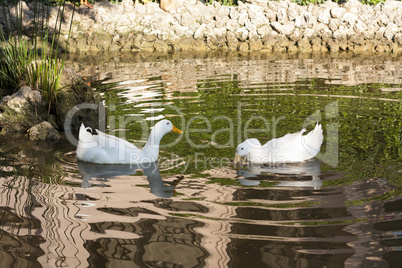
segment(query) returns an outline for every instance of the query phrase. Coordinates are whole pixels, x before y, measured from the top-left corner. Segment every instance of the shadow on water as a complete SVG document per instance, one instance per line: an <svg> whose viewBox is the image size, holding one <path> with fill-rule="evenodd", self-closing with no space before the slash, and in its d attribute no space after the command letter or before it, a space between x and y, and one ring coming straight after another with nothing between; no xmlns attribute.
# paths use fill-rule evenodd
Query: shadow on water
<svg viewBox="0 0 402 268"><path fill-rule="evenodd" d="M125 267L398 267L402 260L402 204L400 184L401 165L401 71L399 58L375 57L363 58L342 56L331 58L305 58L301 56L251 55L181 58L172 55L155 59L137 55L132 59L106 57L102 65L92 57L71 62L72 67L87 78L103 96L108 114L108 134L121 136L141 147L145 143L137 121L146 122L150 128L155 118L168 118L186 132L180 142L174 143L175 137L167 135L162 141L161 153L160 162L143 166L90 164L76 160L75 148L65 140L53 143L39 143L28 141L25 136L0 137L0 253L3 264L9 267ZM259 130L265 121L261 117L268 118L270 129L250 134L264 142L273 135L272 123L278 121L277 136L311 127L309 122L322 121L325 136L322 155L306 163L279 165L245 165L237 169L231 166L237 139L225 130L231 127L241 130L247 120L254 118L248 126ZM337 123L339 157L337 165L328 165L329 153L334 146L328 130ZM338 105L337 114L332 114L327 108L335 99ZM208 129L208 120L214 123ZM236 121L240 115L243 123Z"/></svg>

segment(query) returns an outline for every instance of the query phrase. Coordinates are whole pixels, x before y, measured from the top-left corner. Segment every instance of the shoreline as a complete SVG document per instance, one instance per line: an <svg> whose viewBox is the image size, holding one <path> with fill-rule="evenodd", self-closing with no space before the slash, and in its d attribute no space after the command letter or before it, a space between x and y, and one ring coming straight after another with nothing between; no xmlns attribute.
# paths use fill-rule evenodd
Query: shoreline
<svg viewBox="0 0 402 268"><path fill-rule="evenodd" d="M372 6L362 4L357 0L351 0L341 5L330 1L316 5L301 6L288 0L277 1L259 0L244 0L249 3L238 2L238 6L226 6L216 2L208 6L197 0L178 0L182 3L168 12L161 9L158 3L135 4L133 0L123 0L119 5L105 1L96 3L93 8L81 7L75 11L70 40L68 38L69 25L63 24L61 28L62 38L60 42L61 48L71 53L109 51L161 53L215 51L260 51L268 53L284 52L289 53L299 52L303 53L352 51L356 53L367 52L371 53L382 52L398 54L402 52L402 2L391 0ZM25 29L32 29L30 4L25 4L22 10L27 19L22 23ZM73 4L66 4L63 21L69 21L73 13ZM56 24L57 7L51 7L50 27Z"/></svg>
<svg viewBox="0 0 402 268"><path fill-rule="evenodd" d="M282 1L252 0L248 3L239 2L239 6L224 6L217 2L207 5L195 0L184 0L181 5L169 12L163 11L157 3L134 4L132 0L123 0L119 6L108 2L96 3L92 9L82 8L75 15L68 52L102 51L161 52L159 53L202 51L263 51L268 53L277 52L336 52L340 51L369 52L383 52L402 53L402 2L389 0L374 6L363 5L358 0L352 0L340 5L330 1L317 5L301 6L287 0Z"/></svg>

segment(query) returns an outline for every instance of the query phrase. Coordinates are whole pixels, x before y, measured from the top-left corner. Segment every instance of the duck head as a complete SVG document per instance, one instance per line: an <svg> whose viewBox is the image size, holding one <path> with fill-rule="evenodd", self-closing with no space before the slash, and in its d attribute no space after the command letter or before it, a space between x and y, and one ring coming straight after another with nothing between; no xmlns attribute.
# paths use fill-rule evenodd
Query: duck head
<svg viewBox="0 0 402 268"><path fill-rule="evenodd" d="M183 132L174 126L171 121L165 119L156 123L153 129L156 133L159 133L163 135L169 132L182 133L184 133Z"/></svg>
<svg viewBox="0 0 402 268"><path fill-rule="evenodd" d="M246 140L242 143L237 146L236 151L234 163L236 164L237 163L241 160L241 158L246 156L252 149L260 148L261 146L261 144L257 139L253 138L252 139L248 139Z"/></svg>
<svg viewBox="0 0 402 268"><path fill-rule="evenodd" d="M86 126L82 123L80 127L79 136L79 142L84 143L91 143L95 141L95 138L92 136L94 135L98 135L97 131L96 130L89 127L84 127Z"/></svg>

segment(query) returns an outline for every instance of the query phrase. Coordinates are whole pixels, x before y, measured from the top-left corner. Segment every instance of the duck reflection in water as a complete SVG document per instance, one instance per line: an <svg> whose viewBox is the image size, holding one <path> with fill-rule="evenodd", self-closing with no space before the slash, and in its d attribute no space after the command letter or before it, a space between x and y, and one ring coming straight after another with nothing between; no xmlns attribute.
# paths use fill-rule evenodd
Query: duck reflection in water
<svg viewBox="0 0 402 268"><path fill-rule="evenodd" d="M245 186L255 186L259 185L261 180L267 180L272 181L281 180L274 186L291 187L313 187L314 189L318 189L322 186L322 182L320 178L321 171L320 166L321 166L320 162L314 159L301 163L283 163L270 165L264 164L256 164L250 163L245 167L248 169L241 169L238 166L237 175L239 177L243 177L243 179L239 179L240 183Z"/></svg>
<svg viewBox="0 0 402 268"><path fill-rule="evenodd" d="M99 181L107 181L117 176L131 175L135 174L137 170L142 170L147 179L149 183L150 190L155 196L164 198L168 198L173 196L175 187L179 183L180 179L178 179L172 182L167 182L163 181L160 175L159 166L158 162L154 162L139 164L129 165L131 164L118 164L114 165L112 164L106 165L100 164L96 164L80 161L78 161L78 168L83 180L81 186L84 188L88 188L94 185L89 182L95 178Z"/></svg>

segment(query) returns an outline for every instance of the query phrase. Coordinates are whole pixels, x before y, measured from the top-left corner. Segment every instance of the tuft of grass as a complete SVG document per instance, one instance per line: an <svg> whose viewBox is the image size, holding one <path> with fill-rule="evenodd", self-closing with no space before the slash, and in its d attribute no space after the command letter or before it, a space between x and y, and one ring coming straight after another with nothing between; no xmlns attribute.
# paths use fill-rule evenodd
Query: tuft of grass
<svg viewBox="0 0 402 268"><path fill-rule="evenodd" d="M14 93L23 83L24 78L25 74L25 67L33 60L32 56L28 51L28 45L26 40L22 39L18 40L14 38L7 42L0 47L0 87L3 91L3 95L8 95ZM2 35L0 38L1 42L5 40L5 37Z"/></svg>
<svg viewBox="0 0 402 268"><path fill-rule="evenodd" d="M27 66L26 73L26 79L27 83L31 88L36 89L41 91L44 98L48 102L49 106L48 113L50 114L52 108L57 102L57 97L61 90L60 83L62 74L64 67L64 62L60 59L48 58L50 59L40 59L32 62Z"/></svg>

